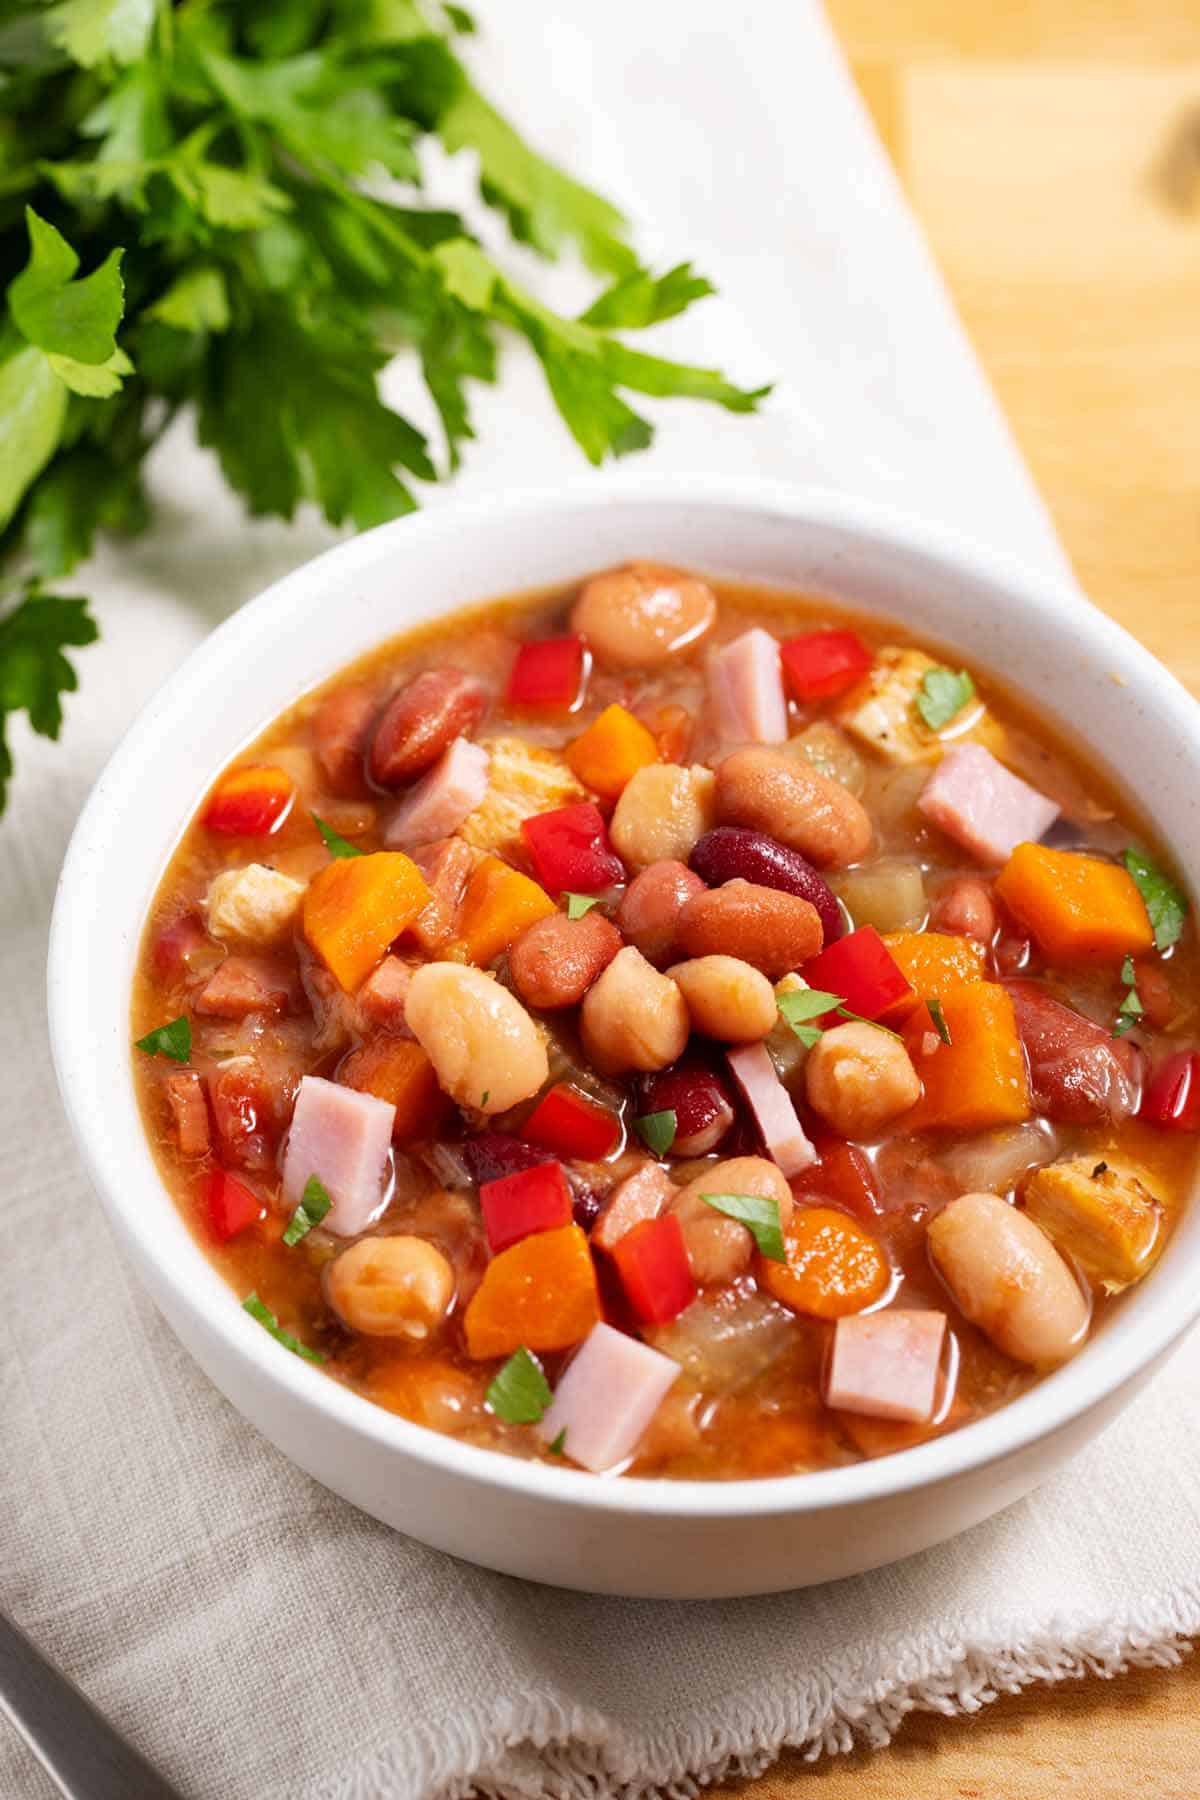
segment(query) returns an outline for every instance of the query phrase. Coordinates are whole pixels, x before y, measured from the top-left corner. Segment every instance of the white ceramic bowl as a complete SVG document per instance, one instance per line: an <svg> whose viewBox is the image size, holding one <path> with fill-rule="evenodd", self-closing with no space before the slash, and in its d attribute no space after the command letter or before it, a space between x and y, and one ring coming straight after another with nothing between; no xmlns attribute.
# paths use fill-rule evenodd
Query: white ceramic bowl
<svg viewBox="0 0 1200 1800"><path fill-rule="evenodd" d="M481 599L559 582L636 555L829 595L894 618L1002 677L1099 760L1119 764L1123 789L1157 824L1194 893L1200 889L1200 713L1177 682L1142 648L1080 598L943 533L844 500L757 483L639 478L442 507L343 544L281 581L215 631L152 701L113 757L84 810L65 862L54 916L49 971L50 1019L60 1086L71 1123L113 1227L158 1306L213 1382L252 1423L311 1475L385 1522L474 1562L564 1586L642 1596L717 1597L783 1589L862 1571L940 1542L1016 1500L1072 1455L1124 1407L1200 1312L1200 1206L1185 1215L1161 1264L1077 1359L1009 1406L953 1434L889 1458L816 1474L723 1483L628 1481L526 1463L456 1443L378 1409L280 1348L246 1313L191 1238L158 1176L140 1124L130 1072L129 993L140 932L154 888L188 818L219 768L291 701L396 631Z"/></svg>

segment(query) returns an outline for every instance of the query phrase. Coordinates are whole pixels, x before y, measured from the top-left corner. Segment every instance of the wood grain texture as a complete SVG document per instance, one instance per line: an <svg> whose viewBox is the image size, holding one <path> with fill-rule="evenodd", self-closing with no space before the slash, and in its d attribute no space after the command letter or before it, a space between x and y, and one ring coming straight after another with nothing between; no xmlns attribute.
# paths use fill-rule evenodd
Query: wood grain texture
<svg viewBox="0 0 1200 1800"><path fill-rule="evenodd" d="M966 324L1086 589L1200 694L1200 8L1189 0L827 0L831 18ZM791 1755L741 1792L753 1800L1063 1800L1196 1800L1200 1793L1200 1661L1197 1655L1179 1669L1065 1683L1000 1700L970 1720L915 1714L887 1750L809 1763Z"/></svg>

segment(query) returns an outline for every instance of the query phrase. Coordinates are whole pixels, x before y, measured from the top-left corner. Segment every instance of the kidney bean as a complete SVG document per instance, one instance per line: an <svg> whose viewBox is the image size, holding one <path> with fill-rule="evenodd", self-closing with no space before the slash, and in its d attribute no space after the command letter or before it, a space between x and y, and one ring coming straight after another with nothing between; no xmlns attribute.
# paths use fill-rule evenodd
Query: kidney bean
<svg viewBox="0 0 1200 1800"><path fill-rule="evenodd" d="M599 662L615 668L647 669L658 667L693 648L712 630L717 614L716 597L706 583L680 570L641 560L594 577L584 585L571 613L571 628L585 638Z"/></svg>
<svg viewBox="0 0 1200 1800"><path fill-rule="evenodd" d="M826 946L844 934L844 920L837 898L818 872L796 851L758 831L727 825L717 827L700 838L689 859L690 867L712 888L737 878L795 895L809 902L820 915Z"/></svg>
<svg viewBox="0 0 1200 1800"><path fill-rule="evenodd" d="M820 915L806 899L736 878L717 889L701 893L688 902L680 915L676 936L677 946L693 958L722 953L744 960L773 980L797 969L818 953L824 940Z"/></svg>
<svg viewBox="0 0 1200 1800"><path fill-rule="evenodd" d="M820 867L849 865L863 858L872 844L872 823L862 804L845 787L793 756L761 746L735 751L720 763L716 772L716 808L719 821L760 831L805 856Z"/></svg>
<svg viewBox="0 0 1200 1800"><path fill-rule="evenodd" d="M930 930L969 937L985 944L990 944L996 928L996 911L987 884L968 877L951 879L940 889L934 900L929 925Z"/></svg>
<svg viewBox="0 0 1200 1800"><path fill-rule="evenodd" d="M622 936L615 926L598 911L592 910L575 921L560 912L540 919L527 928L509 949L509 966L513 982L525 1004L546 1011L577 1005L622 947Z"/></svg>
<svg viewBox="0 0 1200 1800"><path fill-rule="evenodd" d="M1140 1069L1134 1045L1113 1039L1109 1028L1100 1027L1057 1000L1033 981L1014 981L1009 984L1017 1029L1028 1060L1031 1092L1036 1110L1052 1121L1076 1124L1103 1124L1126 1119L1138 1104Z"/></svg>
<svg viewBox="0 0 1200 1800"><path fill-rule="evenodd" d="M686 1062L643 1078L639 1087L639 1107L642 1114L671 1110L676 1115L676 1135L671 1147L671 1154L684 1157L700 1156L715 1150L725 1137L734 1121L735 1110L731 1094L719 1073L700 1064Z"/></svg>
<svg viewBox="0 0 1200 1800"><path fill-rule="evenodd" d="M338 687L321 701L312 719L312 734L315 753L327 783L334 793L349 798L361 798L367 794L364 765L364 752L371 724L378 711L378 703L368 689L358 686Z"/></svg>
<svg viewBox="0 0 1200 1800"><path fill-rule="evenodd" d="M461 1147L462 1156L472 1180L480 1184L531 1169L554 1159L544 1150L531 1145L507 1133L486 1130L463 1140Z"/></svg>
<svg viewBox="0 0 1200 1800"><path fill-rule="evenodd" d="M370 747L370 774L379 785L390 786L410 780L432 766L456 737L474 730L486 707L486 693L476 678L457 668L444 668L425 671L406 685L389 702L375 730Z"/></svg>
<svg viewBox="0 0 1200 1800"><path fill-rule="evenodd" d="M616 922L624 936L655 966L660 966L669 960L674 950L676 929L680 915L688 901L706 890L704 881L679 861L667 860L653 863L637 875L626 890L616 913Z"/></svg>

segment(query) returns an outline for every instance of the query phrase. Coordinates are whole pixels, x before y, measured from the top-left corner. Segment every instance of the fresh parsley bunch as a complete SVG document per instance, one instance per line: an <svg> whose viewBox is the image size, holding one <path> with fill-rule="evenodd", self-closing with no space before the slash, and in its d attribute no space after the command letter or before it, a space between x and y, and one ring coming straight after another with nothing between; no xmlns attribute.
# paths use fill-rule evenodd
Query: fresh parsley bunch
<svg viewBox="0 0 1200 1800"><path fill-rule="evenodd" d="M179 408L193 408L198 432L252 513L291 516L301 501L315 501L331 523L369 527L415 506L410 481L431 482L453 471L472 432L468 384L494 381L501 327L524 336L536 354L559 412L590 462L646 447L652 428L624 396L687 396L750 412L761 394L735 388L720 373L667 361L631 347L616 334L674 316L713 290L685 264L657 277L638 265L615 208L536 155L473 85L452 46L473 24L462 7L420 0L74 0L48 6L0 2L0 551L0 807L13 766L2 732L8 714L24 709L37 732L58 736L62 695L77 684L65 651L95 639L86 601L47 591L89 553L98 531L138 532L149 519L142 474L146 455ZM463 221L421 188L417 149L424 136L478 155L481 198L504 217L513 238L550 259L574 248L606 285L579 319L549 311L482 249ZM445 437L438 460L423 434L379 397L377 373L401 345L415 349Z"/></svg>

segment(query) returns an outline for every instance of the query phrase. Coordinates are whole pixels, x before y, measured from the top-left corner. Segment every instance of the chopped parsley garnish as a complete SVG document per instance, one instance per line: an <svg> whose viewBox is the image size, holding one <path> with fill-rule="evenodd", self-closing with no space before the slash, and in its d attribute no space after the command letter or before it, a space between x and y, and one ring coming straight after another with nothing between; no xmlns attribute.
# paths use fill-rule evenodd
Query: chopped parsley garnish
<svg viewBox="0 0 1200 1800"><path fill-rule="evenodd" d="M1119 1007L1112 1034L1114 1038L1122 1037L1135 1027L1144 1011L1136 986L1136 973L1132 957L1127 955L1122 966L1120 979L1129 988Z"/></svg>
<svg viewBox="0 0 1200 1800"><path fill-rule="evenodd" d="M1188 909L1188 900L1183 892L1145 851L1129 847L1124 853L1124 864L1137 886L1145 905L1154 934L1156 947L1161 951L1173 946L1181 936Z"/></svg>
<svg viewBox="0 0 1200 1800"><path fill-rule="evenodd" d="M292 1247L304 1238L327 1214L332 1204L332 1198L316 1174L309 1176L301 1200L292 1214L282 1239L285 1246Z"/></svg>
<svg viewBox="0 0 1200 1800"><path fill-rule="evenodd" d="M280 1326L276 1317L253 1291L242 1303L243 1309L259 1322L281 1345L297 1356L315 1363L323 1363L326 1359L324 1354L303 1344Z"/></svg>
<svg viewBox="0 0 1200 1800"><path fill-rule="evenodd" d="M335 858L346 858L362 856L364 852L344 838L314 812L310 815L329 853Z"/></svg>
<svg viewBox="0 0 1200 1800"><path fill-rule="evenodd" d="M761 1254L769 1260L785 1263L786 1257L777 1199L752 1195L722 1194L703 1194L699 1197L713 1209L747 1226L751 1233Z"/></svg>
<svg viewBox="0 0 1200 1800"><path fill-rule="evenodd" d="M568 892L564 894L567 904L567 916L570 921L578 920L584 916L595 906L601 903L599 897L585 895L573 892Z"/></svg>
<svg viewBox="0 0 1200 1800"><path fill-rule="evenodd" d="M149 1055L159 1054L179 1063L188 1063L191 1053L191 1026L188 1016L181 1016L152 1031L135 1042L135 1047Z"/></svg>
<svg viewBox="0 0 1200 1800"><path fill-rule="evenodd" d="M778 997L778 1011L800 1041L811 1049L821 1037L821 1028L807 1022L843 1008L844 1003L841 997L835 994L809 988L788 992Z"/></svg>
<svg viewBox="0 0 1200 1800"><path fill-rule="evenodd" d="M933 731L938 731L952 720L974 696L976 691L972 677L964 669L957 672L938 666L926 672L915 700L916 708L925 724Z"/></svg>
<svg viewBox="0 0 1200 1800"><path fill-rule="evenodd" d="M929 997L926 1003L937 1034L944 1044L948 1046L952 1044L952 1039L950 1031L944 1016L940 1001L935 997Z"/></svg>
<svg viewBox="0 0 1200 1800"><path fill-rule="evenodd" d="M510 1357L490 1383L486 1395L487 1404L498 1417L510 1423L537 1423L551 1404L552 1393L541 1366L523 1345Z"/></svg>
<svg viewBox="0 0 1200 1800"><path fill-rule="evenodd" d="M566 1428L564 1427L558 1433L548 1446L549 1453L556 1456L561 1456L565 1454L566 1436Z"/></svg>
<svg viewBox="0 0 1200 1800"><path fill-rule="evenodd" d="M864 1023L898 1041L903 1041L900 1033L876 1020L870 1019L865 1016L853 1011L844 1005L840 1005L837 1009L838 1016L846 1021Z"/></svg>
<svg viewBox="0 0 1200 1800"><path fill-rule="evenodd" d="M666 1155L673 1143L677 1132L677 1113L669 1109L635 1117L634 1128L647 1146L655 1156L660 1158Z"/></svg>

